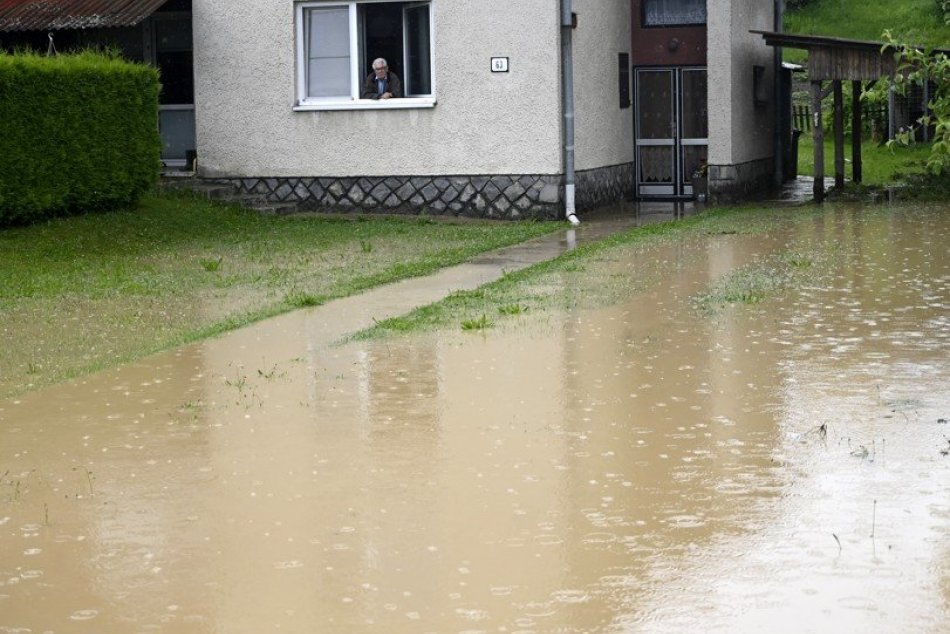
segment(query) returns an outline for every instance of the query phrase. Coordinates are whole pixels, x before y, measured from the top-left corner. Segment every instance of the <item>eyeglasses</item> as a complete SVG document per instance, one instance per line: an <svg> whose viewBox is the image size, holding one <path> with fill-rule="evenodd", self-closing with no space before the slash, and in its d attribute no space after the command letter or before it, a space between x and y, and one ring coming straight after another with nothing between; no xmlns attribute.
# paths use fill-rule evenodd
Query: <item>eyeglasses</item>
<svg viewBox="0 0 950 634"><path fill-rule="evenodd" d="M374 65L373 70L377 71L382 70L387 70L388 68L388 66L376 67Z"/></svg>

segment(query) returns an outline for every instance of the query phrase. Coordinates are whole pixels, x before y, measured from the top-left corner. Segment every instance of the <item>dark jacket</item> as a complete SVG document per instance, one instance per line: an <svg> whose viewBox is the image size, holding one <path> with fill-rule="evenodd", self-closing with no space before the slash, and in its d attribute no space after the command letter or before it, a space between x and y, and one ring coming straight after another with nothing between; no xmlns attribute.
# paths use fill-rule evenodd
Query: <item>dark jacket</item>
<svg viewBox="0 0 950 634"><path fill-rule="evenodd" d="M375 73L370 73L365 80L361 92L361 99L379 99L379 94L377 88ZM383 92L387 92L391 93L393 98L399 98L403 97L402 86L401 81L395 73L389 72L386 78L387 84Z"/></svg>

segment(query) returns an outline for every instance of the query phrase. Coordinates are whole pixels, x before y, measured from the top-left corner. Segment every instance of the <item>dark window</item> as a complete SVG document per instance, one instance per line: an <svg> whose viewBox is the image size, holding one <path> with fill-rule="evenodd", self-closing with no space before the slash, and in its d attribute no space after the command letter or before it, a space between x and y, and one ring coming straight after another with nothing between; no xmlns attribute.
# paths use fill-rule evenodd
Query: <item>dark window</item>
<svg viewBox="0 0 950 634"><path fill-rule="evenodd" d="M753 65L753 98L755 106L765 106L768 102L767 86L765 79L765 67L760 65Z"/></svg>
<svg viewBox="0 0 950 634"><path fill-rule="evenodd" d="M622 110L631 107L631 88L630 65L630 55L627 53L618 53L619 69L619 105Z"/></svg>
<svg viewBox="0 0 950 634"><path fill-rule="evenodd" d="M706 0L643 0L643 26L652 26L702 25L706 23L707 14L706 5Z"/></svg>

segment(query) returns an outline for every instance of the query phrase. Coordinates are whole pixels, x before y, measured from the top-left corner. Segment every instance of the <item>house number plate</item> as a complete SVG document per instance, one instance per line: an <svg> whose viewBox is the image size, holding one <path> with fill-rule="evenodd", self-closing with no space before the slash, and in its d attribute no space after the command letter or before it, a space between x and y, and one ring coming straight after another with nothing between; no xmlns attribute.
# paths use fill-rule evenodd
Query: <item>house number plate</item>
<svg viewBox="0 0 950 634"><path fill-rule="evenodd" d="M491 57L491 71L497 73L504 73L509 72L509 57Z"/></svg>

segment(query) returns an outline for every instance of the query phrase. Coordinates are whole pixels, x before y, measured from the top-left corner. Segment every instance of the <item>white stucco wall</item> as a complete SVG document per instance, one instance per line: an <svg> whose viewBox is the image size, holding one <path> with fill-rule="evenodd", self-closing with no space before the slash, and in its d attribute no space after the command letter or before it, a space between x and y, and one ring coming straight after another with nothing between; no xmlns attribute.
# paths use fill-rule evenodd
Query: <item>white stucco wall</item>
<svg viewBox="0 0 950 634"><path fill-rule="evenodd" d="M751 29L771 31L773 27L773 0L708 0L707 8L708 42L708 59L709 163L715 165L733 165L772 156L773 99L772 95L773 57L771 48L766 46L761 36L749 33ZM765 65L768 105L756 106L753 99L753 65Z"/></svg>
<svg viewBox="0 0 950 634"><path fill-rule="evenodd" d="M633 108L621 109L619 103L618 78L618 53L631 53L631 0L575 0L574 9L578 16L578 26L574 31L575 129L576 169L583 170L632 162L633 158Z"/></svg>
<svg viewBox="0 0 950 634"><path fill-rule="evenodd" d="M197 139L200 170L207 176L361 176L459 174L555 174L561 172L558 3L554 0L433 0L437 105L430 109L315 112L295 112L295 13L293 0L193 0ZM510 57L510 73L490 73L491 56Z"/></svg>

